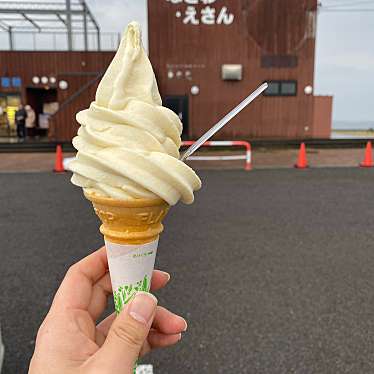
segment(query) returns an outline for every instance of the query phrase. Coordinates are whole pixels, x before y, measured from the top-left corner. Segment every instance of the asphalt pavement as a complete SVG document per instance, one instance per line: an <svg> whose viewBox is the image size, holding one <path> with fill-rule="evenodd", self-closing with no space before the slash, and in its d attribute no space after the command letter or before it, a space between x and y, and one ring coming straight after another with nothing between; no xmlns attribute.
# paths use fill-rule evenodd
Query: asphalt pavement
<svg viewBox="0 0 374 374"><path fill-rule="evenodd" d="M172 281L168 287L157 294L160 303L186 317L189 327L180 344L170 349L151 354L143 361L154 365L154 374L215 373L313 374L374 373L374 217L373 200L374 170L340 169L229 171L205 171L200 173L205 188L196 195L196 202L191 206L177 205L166 218L166 229L160 240L157 267L172 273ZM83 199L81 191L69 184L69 175L56 175L49 173L11 174L0 174L0 229L1 237L0 260L0 317L6 350L3 374L25 373L33 350L36 332L68 267L100 246L102 241L97 229L98 222L88 202Z"/></svg>

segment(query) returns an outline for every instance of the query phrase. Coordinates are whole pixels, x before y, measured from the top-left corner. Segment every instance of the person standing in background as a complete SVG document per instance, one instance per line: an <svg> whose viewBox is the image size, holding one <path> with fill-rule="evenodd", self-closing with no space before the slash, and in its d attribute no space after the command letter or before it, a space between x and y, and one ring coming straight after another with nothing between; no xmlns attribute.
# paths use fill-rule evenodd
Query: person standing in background
<svg viewBox="0 0 374 374"><path fill-rule="evenodd" d="M25 108L27 114L26 123L26 135L28 136L32 136L32 138L35 134L35 121L36 117L35 112L31 106L30 105L26 105Z"/></svg>
<svg viewBox="0 0 374 374"><path fill-rule="evenodd" d="M27 113L25 109L22 104L20 104L15 114L15 120L17 128L17 135L20 140L24 140L26 136L26 123Z"/></svg>

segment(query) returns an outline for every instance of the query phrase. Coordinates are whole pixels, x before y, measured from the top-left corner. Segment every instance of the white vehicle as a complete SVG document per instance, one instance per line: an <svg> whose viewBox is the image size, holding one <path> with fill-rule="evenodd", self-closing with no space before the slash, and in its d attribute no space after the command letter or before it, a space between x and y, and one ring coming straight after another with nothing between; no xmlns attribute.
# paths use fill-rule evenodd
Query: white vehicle
<svg viewBox="0 0 374 374"><path fill-rule="evenodd" d="M1 332L1 325L0 328L0 373L1 373L3 361L4 355L4 346L2 341Z"/></svg>

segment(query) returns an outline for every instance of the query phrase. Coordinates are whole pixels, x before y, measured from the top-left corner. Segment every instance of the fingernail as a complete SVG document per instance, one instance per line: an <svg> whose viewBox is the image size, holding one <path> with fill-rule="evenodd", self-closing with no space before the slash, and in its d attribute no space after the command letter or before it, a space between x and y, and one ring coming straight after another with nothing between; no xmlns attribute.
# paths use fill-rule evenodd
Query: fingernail
<svg viewBox="0 0 374 374"><path fill-rule="evenodd" d="M155 311L156 306L158 301L152 294L145 292L138 292L135 297L132 301L129 306L129 315L133 318L139 322L144 324L148 324Z"/></svg>
<svg viewBox="0 0 374 374"><path fill-rule="evenodd" d="M182 338L182 334L179 334L179 335L178 339L179 337L178 341L180 341Z"/></svg>
<svg viewBox="0 0 374 374"><path fill-rule="evenodd" d="M162 271L160 272L164 273L162 274L166 276L164 277L167 277L167 282L170 280L171 276L169 273Z"/></svg>
<svg viewBox="0 0 374 374"><path fill-rule="evenodd" d="M183 332L187 331L188 326L187 321L183 318L181 317L185 324L185 329L184 327Z"/></svg>

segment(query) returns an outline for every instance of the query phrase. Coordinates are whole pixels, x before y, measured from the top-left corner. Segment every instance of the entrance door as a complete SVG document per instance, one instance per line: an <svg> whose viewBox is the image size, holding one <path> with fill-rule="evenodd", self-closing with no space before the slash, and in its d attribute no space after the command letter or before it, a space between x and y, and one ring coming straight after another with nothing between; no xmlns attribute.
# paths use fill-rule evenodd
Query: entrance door
<svg viewBox="0 0 374 374"><path fill-rule="evenodd" d="M182 139L183 138L184 139L188 138L189 131L189 122L188 113L189 109L188 104L188 96L167 96L164 100L164 106L170 109L176 113L179 117L183 125Z"/></svg>
<svg viewBox="0 0 374 374"><path fill-rule="evenodd" d="M26 90L26 104L30 105L35 112L35 128L34 135L45 136L48 134L48 127L49 129L48 121L50 116L58 109L57 96L57 90L54 88L48 88L50 89L28 87Z"/></svg>

